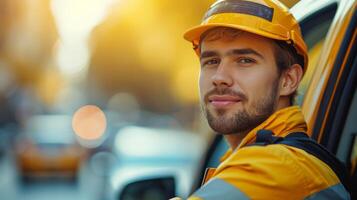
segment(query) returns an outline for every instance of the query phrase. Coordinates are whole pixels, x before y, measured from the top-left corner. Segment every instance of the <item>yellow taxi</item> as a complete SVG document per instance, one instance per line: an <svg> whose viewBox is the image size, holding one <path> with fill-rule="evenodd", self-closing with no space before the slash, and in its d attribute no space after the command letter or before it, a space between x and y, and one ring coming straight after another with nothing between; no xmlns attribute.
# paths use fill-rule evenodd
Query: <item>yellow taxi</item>
<svg viewBox="0 0 357 200"><path fill-rule="evenodd" d="M75 135L71 127L71 117L66 115L38 115L30 118L27 122L24 131L17 140L15 147L16 160L20 177L24 180L28 180L29 178L48 177L64 177L75 178L78 172L81 163L86 156L84 148L80 146L76 140Z"/></svg>

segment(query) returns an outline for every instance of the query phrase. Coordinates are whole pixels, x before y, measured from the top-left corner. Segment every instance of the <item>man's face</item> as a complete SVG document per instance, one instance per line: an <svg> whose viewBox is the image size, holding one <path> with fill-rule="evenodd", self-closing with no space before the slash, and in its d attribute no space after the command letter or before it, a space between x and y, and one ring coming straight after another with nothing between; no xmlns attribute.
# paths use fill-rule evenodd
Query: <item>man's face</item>
<svg viewBox="0 0 357 200"><path fill-rule="evenodd" d="M222 134L229 134L247 132L254 128L265 120L275 111L278 99L279 79L279 75L275 61L273 41L250 33L243 32L234 38L225 38L224 36L220 39L211 41L204 39L201 44L201 53L200 60L201 64L200 79L199 83L201 103L209 124L212 129Z"/></svg>

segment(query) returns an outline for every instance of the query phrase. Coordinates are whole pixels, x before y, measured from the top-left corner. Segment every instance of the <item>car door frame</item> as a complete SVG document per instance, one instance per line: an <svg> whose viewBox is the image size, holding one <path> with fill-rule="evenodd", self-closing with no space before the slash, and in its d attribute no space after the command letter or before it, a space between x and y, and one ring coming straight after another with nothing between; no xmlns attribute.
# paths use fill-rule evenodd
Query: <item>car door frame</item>
<svg viewBox="0 0 357 200"><path fill-rule="evenodd" d="M320 77L318 85L325 85L324 89L320 90L320 101L317 106L316 115L313 125L311 128L313 138L317 140L329 150L335 154L337 150L340 139L343 126L346 119L349 107L353 97L353 89L356 82L356 67L354 66L356 51L356 38L357 34L356 27L357 23L356 2L350 6L350 1L342 1L333 23L330 28L329 39L325 44L325 48L322 54L326 54L322 57L320 64L323 63L325 64L320 66L325 69L325 77L320 74L313 74L317 76L312 78L316 80ZM307 89L310 93L315 89L314 87ZM305 99L304 104L310 103Z"/></svg>

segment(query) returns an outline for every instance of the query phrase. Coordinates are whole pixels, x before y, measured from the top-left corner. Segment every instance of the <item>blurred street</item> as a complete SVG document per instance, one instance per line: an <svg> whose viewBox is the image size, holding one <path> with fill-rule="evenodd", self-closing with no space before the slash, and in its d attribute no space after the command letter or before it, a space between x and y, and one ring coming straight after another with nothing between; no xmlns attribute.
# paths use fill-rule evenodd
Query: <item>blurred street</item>
<svg viewBox="0 0 357 200"><path fill-rule="evenodd" d="M199 2L187 12L187 6L180 6L161 0L146 1L136 0L125 1L114 0L0 0L0 106L0 200L81 200L154 199L164 199L176 195L187 195L191 187L199 161L208 139L204 135L207 129L200 119L197 94L197 88L190 86L196 84L198 68L193 67L198 63L188 44L180 40L185 29L193 23L192 19L199 20L198 8L202 10L213 0ZM180 149L185 144L185 152ZM192 1L185 0L186 5Z"/></svg>
<svg viewBox="0 0 357 200"><path fill-rule="evenodd" d="M77 182L69 179L61 178L33 179L23 182L17 172L15 162L9 154L9 153L1 158L0 165L0 193L1 195L0 199L7 200L49 200L47 199L56 200L97 200L102 199L103 190L103 179L92 173L88 165L82 165Z"/></svg>

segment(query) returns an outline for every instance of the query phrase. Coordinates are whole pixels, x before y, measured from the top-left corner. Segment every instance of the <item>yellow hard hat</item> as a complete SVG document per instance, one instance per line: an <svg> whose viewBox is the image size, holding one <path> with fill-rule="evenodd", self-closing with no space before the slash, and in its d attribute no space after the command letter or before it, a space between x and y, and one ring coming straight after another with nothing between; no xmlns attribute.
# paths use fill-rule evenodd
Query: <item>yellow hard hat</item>
<svg viewBox="0 0 357 200"><path fill-rule="evenodd" d="M304 56L304 72L306 71L308 59L307 47L302 36L299 24L289 11L289 9L280 2L276 0L219 0L212 5L206 13L202 22L200 25L190 29L183 35L185 39L193 43L193 44L198 56L200 52L199 47L200 38L203 33L212 28L219 27L228 27L242 30L268 38L285 41L288 43L293 45L299 55Z"/></svg>

